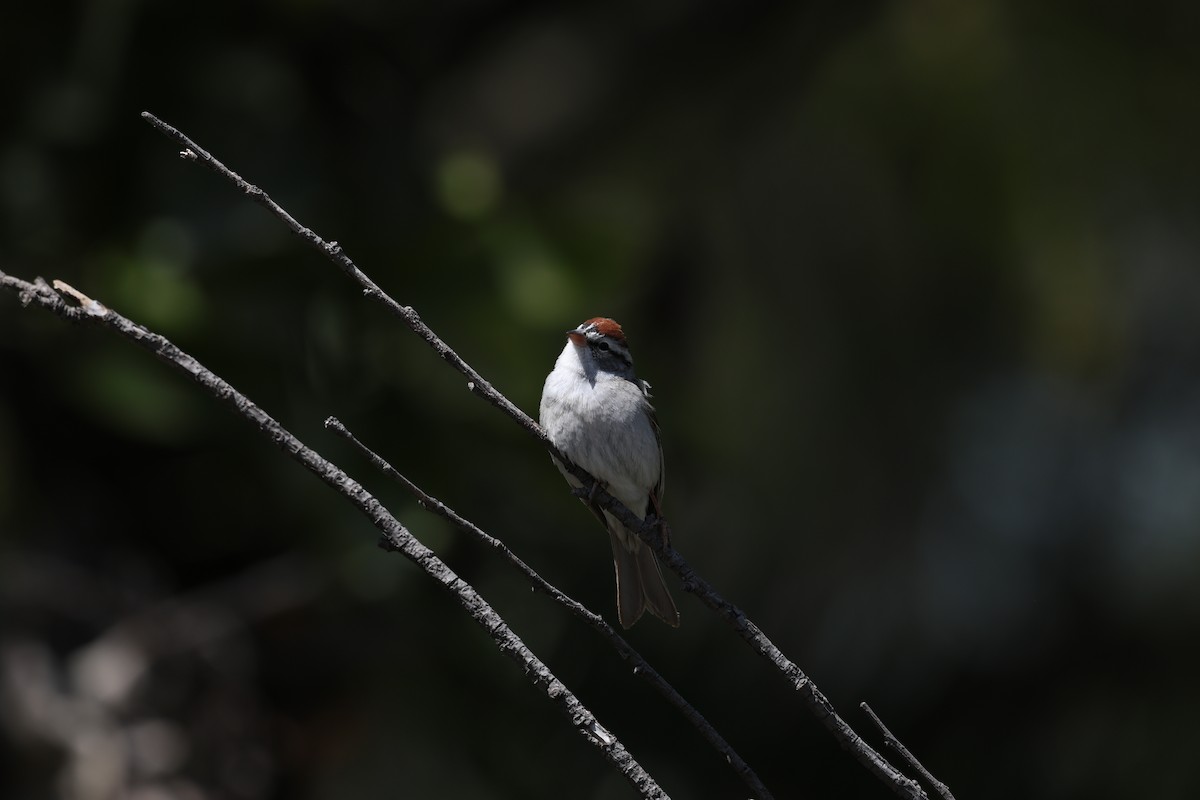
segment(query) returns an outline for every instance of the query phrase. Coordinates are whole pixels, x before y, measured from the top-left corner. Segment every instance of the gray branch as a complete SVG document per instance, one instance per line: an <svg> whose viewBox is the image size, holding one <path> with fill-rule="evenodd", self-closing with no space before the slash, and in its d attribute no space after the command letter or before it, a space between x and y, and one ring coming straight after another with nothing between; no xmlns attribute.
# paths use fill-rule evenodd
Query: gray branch
<svg viewBox="0 0 1200 800"><path fill-rule="evenodd" d="M583 491L639 535L682 580L684 589L717 613L796 690L805 706L855 758L899 796L916 800L929 800L921 785L901 773L852 729L802 670L785 655L742 610L719 594L711 584L704 580L674 548L662 541L660 520L642 520L605 491L590 474L564 457L549 440L538 424L485 380L422 321L416 311L393 300L350 259L337 242L328 242L297 220L259 188L243 179L183 133L146 111L142 118L182 147L181 158L197 161L224 178L283 221L296 235L321 252L362 287L364 294L382 303L468 380L468 388L508 415L562 462L583 484Z"/></svg>
<svg viewBox="0 0 1200 800"><path fill-rule="evenodd" d="M866 702L861 702L860 707L877 727L883 735L886 744L896 750L907 763L929 784L942 800L956 800L947 785L941 782L927 770L924 766L889 729Z"/></svg>
<svg viewBox="0 0 1200 800"><path fill-rule="evenodd" d="M326 427L350 441L381 471L398 482L415 497L423 508L441 517L498 552L537 588L586 622L610 643L624 661L631 665L634 673L650 684L690 722L733 769L759 800L772 800L772 795L755 772L701 714L604 619L545 580L501 541L491 536L448 506L419 487L359 440L336 417L326 419Z"/></svg>
<svg viewBox="0 0 1200 800"><path fill-rule="evenodd" d="M454 595L473 620L485 630L500 650L516 662L535 687L564 712L578 734L598 749L644 798L664 799L668 796L623 746L525 644L489 604L430 550L420 542L374 497L344 471L307 446L244 395L164 337L132 321L61 282L55 281L55 289L40 278L31 283L0 272L0 286L18 295L23 306L37 305L67 320L91 324L110 329L155 354L166 363L192 377L204 389L254 425L275 444L354 505L380 530L388 547L401 553ZM71 296L79 305L68 304L58 292Z"/></svg>

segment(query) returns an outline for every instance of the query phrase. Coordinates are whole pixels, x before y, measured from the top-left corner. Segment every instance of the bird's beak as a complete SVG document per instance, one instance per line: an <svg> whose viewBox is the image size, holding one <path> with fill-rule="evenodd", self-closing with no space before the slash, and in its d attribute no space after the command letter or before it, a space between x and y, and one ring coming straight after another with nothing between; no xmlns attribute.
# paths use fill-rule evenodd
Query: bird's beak
<svg viewBox="0 0 1200 800"><path fill-rule="evenodd" d="M586 339L585 335L577 329L565 332L572 343L578 346L582 346L585 343Z"/></svg>

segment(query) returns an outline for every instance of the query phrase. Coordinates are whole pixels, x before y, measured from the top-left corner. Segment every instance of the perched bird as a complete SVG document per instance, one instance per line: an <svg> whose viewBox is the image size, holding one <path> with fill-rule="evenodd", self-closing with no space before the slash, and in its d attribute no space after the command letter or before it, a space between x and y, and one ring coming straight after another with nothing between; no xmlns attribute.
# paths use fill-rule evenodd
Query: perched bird
<svg viewBox="0 0 1200 800"><path fill-rule="evenodd" d="M597 316L566 333L568 341L545 382L540 403L540 423L549 438L562 454L594 476L612 496L638 516L659 515L664 482L663 458L658 423L650 401L649 384L635 376L632 358L621 326L612 319ZM616 576L618 617L625 629L633 625L646 609L674 628L679 626L679 613L666 586L654 554L644 542L609 513L585 498L584 502L597 515L610 534ZM572 486L579 488L582 484L555 459L557 466Z"/></svg>

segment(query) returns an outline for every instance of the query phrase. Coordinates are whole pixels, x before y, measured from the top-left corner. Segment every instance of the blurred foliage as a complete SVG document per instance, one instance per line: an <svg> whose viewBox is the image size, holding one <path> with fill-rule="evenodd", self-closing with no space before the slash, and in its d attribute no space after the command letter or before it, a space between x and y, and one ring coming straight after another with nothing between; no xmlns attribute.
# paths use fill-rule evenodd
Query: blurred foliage
<svg viewBox="0 0 1200 800"><path fill-rule="evenodd" d="M137 117L145 108L178 126L348 254L530 413L567 328L598 313L622 320L663 419L675 545L762 626L865 734L855 705L864 698L959 796L1194 797L1200 627L1200 251L1200 113L1196 7L1175 3L641 4L291 2L183 4L94 1L1 9L0 270L61 279L173 339L365 484L485 595L675 797L743 796L744 789L688 728L587 631L537 596L487 551L430 517L321 425L333 413L425 488L508 543L555 584L611 616L608 545L533 441L465 389L463 380L277 221L176 151ZM101 332L73 328L0 297L0 794L6 797L153 798L629 796L629 791L436 587L409 564L374 549L372 527L235 417L146 353ZM885 796L724 626L681 593L682 629L641 622L630 638L723 732L778 795Z"/></svg>

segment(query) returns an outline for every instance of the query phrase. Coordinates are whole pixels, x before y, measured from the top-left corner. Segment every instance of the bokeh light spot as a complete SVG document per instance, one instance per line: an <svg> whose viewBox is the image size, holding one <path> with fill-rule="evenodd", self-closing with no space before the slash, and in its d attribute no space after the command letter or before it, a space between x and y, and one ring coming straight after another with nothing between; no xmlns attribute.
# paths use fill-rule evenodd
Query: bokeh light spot
<svg viewBox="0 0 1200 800"><path fill-rule="evenodd" d="M499 171L493 159L478 151L463 151L446 156L438 166L436 178L438 199L446 212L455 217L468 220L480 218L492 210L498 201L502 190Z"/></svg>
<svg viewBox="0 0 1200 800"><path fill-rule="evenodd" d="M537 249L516 252L502 263L499 276L503 298L514 315L530 324L552 324L561 319L564 308L574 308L577 293L565 266L550 253Z"/></svg>

